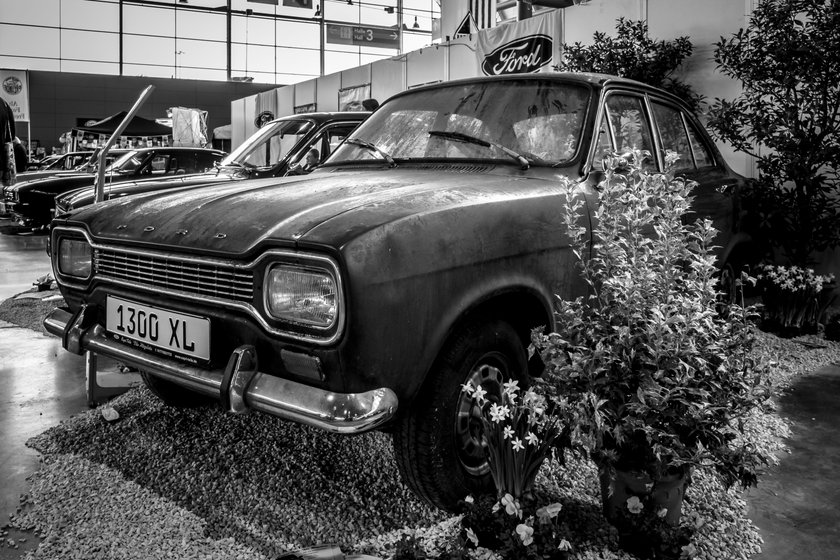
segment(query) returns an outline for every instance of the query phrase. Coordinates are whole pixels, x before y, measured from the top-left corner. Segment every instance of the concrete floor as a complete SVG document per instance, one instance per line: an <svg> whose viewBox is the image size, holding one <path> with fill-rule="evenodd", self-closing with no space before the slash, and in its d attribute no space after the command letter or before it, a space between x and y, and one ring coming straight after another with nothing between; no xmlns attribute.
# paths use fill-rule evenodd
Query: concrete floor
<svg viewBox="0 0 840 560"><path fill-rule="evenodd" d="M47 235L42 232L34 233L12 225L8 220L0 219L0 302L32 288L35 279L52 273L50 262L46 253Z"/></svg>
<svg viewBox="0 0 840 560"><path fill-rule="evenodd" d="M781 400L781 413L794 422L789 454L747 494L751 518L760 529L765 542L764 551L755 560L840 560L840 441L835 430L840 424L840 406L836 403L840 390L840 366L831 366L801 378ZM3 388L0 404L0 528L17 508L20 498L28 489L26 477L38 468L39 455L24 445L27 439L87 408L84 359L64 351L58 339L0 321L0 382ZM51 272L45 251L45 235L10 235L0 233L0 301L31 288L33 279ZM12 531L0 539L0 560L15 560L38 545L38 539L33 535ZM115 373L114 364L102 363L102 385L124 385L125 376ZM17 549L6 546L9 538L14 539Z"/></svg>
<svg viewBox="0 0 840 560"><path fill-rule="evenodd" d="M0 538L0 560L19 559L25 551L36 548L39 541L34 535L4 528L9 516L20 504L20 497L28 491L26 477L38 468L39 454L24 445L27 439L88 408L88 396L86 390L84 357L64 351L58 338L0 321L0 384L3 388L0 399L0 529L10 532ZM51 273L49 259L45 251L47 236L42 233L32 233L10 225L8 221L0 219L0 302L31 289L35 279ZM102 360L99 365L98 382L105 387L125 387L139 382L136 374L120 374L112 361ZM7 546L10 538L19 548Z"/></svg>
<svg viewBox="0 0 840 560"><path fill-rule="evenodd" d="M788 442L791 452L783 457L779 466L767 476L760 478L758 486L749 492L750 517L759 528L765 543L765 552L757 556L756 560L840 560L840 438L836 432L840 423L840 367L832 365L799 379L780 400L781 414L793 422L792 437Z"/></svg>

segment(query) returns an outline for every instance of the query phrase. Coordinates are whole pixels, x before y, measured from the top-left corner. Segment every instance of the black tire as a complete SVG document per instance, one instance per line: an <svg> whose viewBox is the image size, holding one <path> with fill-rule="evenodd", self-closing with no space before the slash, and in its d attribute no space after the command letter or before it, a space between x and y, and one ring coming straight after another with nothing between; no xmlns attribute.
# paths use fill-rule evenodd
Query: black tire
<svg viewBox="0 0 840 560"><path fill-rule="evenodd" d="M492 479L478 435L478 423L472 398L461 390L466 380L479 381L489 394L501 394L501 382L519 378L521 386L526 382L527 360L524 346L512 326L500 319L471 323L454 335L442 352L419 393L393 433L395 457L403 480L416 494L430 504L448 511L457 511L458 502L469 494L478 495L494 491Z"/></svg>
<svg viewBox="0 0 840 560"><path fill-rule="evenodd" d="M166 380L144 371L139 372L147 388L167 405L180 408L193 408L207 405L213 400L206 396L185 388L170 381Z"/></svg>

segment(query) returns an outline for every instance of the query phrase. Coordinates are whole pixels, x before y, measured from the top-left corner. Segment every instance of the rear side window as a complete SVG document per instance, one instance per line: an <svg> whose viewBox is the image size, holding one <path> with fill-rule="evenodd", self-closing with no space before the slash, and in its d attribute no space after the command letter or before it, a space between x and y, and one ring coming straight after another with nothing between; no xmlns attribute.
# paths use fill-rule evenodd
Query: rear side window
<svg viewBox="0 0 840 560"><path fill-rule="evenodd" d="M652 106L663 149L674 151L679 155L679 159L675 165L674 170L691 170L714 165L714 160L707 146L700 140L701 136L690 118L678 109L658 103L653 102Z"/></svg>
<svg viewBox="0 0 840 560"><path fill-rule="evenodd" d="M714 160L707 146L700 140L700 136L695 129L693 124L689 121L687 122L689 139L690 140L692 152L694 156L696 165L699 168L706 167L714 165Z"/></svg>
<svg viewBox="0 0 840 560"><path fill-rule="evenodd" d="M695 166L691 146L682 113L678 110L668 106L653 102L652 107L661 142L662 148L665 152L670 151L675 152L679 157L674 166L673 170L694 170Z"/></svg>

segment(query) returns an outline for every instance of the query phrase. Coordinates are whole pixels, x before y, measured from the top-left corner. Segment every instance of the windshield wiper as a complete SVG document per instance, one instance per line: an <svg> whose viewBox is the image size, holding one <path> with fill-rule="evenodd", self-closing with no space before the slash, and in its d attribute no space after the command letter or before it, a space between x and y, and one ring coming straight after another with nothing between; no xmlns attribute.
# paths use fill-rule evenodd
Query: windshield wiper
<svg viewBox="0 0 840 560"><path fill-rule="evenodd" d="M530 161L522 155L513 150L495 142L481 139L467 134L451 131L432 130L427 133L431 136L435 136L462 142L466 143L470 143L485 147L494 147L502 151L506 154L517 160L520 164L522 170L527 170L530 166Z"/></svg>
<svg viewBox="0 0 840 560"><path fill-rule="evenodd" d="M344 141L350 144L361 146L382 156L385 161L392 167L396 167L396 162L393 157L372 143L367 141L355 138L346 138Z"/></svg>

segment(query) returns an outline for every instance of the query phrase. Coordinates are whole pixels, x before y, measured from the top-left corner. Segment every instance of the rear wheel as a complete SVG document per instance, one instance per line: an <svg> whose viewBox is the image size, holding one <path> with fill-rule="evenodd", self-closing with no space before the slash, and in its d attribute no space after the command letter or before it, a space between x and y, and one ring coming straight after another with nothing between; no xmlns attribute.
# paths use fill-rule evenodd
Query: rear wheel
<svg viewBox="0 0 840 560"><path fill-rule="evenodd" d="M456 334L444 349L424 385L393 434L395 454L403 481L428 503L446 510L455 511L459 502L467 495L493 492L493 484L481 440L479 412L473 397L462 391L462 385L468 382L486 389L488 399L501 394L502 383L511 379L526 380L526 352L520 339L511 325L499 320L471 323Z"/></svg>
<svg viewBox="0 0 840 560"><path fill-rule="evenodd" d="M144 371L139 372L148 389L167 405L182 408L192 408L206 405L212 402L210 398Z"/></svg>

